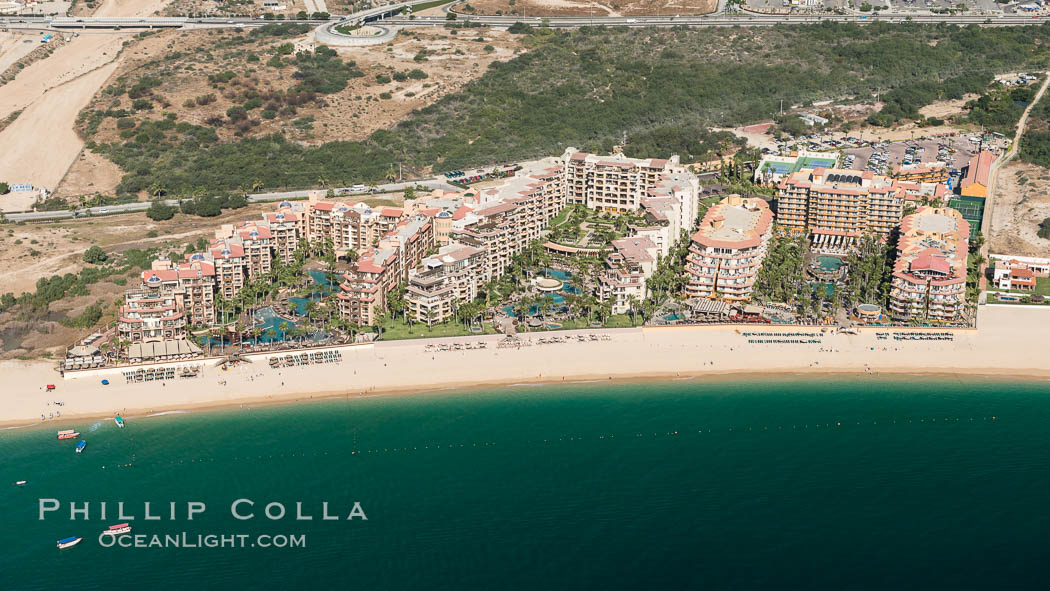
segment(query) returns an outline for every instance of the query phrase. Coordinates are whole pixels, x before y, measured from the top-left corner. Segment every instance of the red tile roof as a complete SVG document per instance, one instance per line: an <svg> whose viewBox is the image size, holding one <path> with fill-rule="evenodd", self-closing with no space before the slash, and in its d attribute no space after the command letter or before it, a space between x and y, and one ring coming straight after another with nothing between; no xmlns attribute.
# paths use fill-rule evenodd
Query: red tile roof
<svg viewBox="0 0 1050 591"><path fill-rule="evenodd" d="M910 267L910 271L921 271L930 270L945 274L949 274L951 270L949 261L942 256L938 256L929 254L923 254L912 260Z"/></svg>
<svg viewBox="0 0 1050 591"><path fill-rule="evenodd" d="M970 159L966 174L959 186L965 188L974 184L978 184L987 187L990 168L995 159L995 155L991 152L987 151L983 151Z"/></svg>

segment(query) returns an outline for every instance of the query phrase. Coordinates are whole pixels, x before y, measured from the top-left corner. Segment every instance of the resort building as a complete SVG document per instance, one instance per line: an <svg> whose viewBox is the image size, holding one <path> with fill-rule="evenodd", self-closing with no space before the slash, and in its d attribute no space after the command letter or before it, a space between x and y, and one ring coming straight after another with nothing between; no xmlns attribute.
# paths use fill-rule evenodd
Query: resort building
<svg viewBox="0 0 1050 591"><path fill-rule="evenodd" d="M459 242L486 252L481 282L503 275L509 266L513 256L523 251L530 242L538 240L551 221L565 206L564 186L561 179L562 170L554 159L545 159L539 162L527 163L521 171L502 185L482 191L482 199L479 209L464 214L462 218L453 222L452 236Z"/></svg>
<svg viewBox="0 0 1050 591"><path fill-rule="evenodd" d="M995 153L983 150L970 159L963 178L960 183L960 195L968 197L974 197L987 198L990 170L996 158Z"/></svg>
<svg viewBox="0 0 1050 591"><path fill-rule="evenodd" d="M409 312L416 321L430 325L443 322L453 317L458 306L471 302L477 297L479 284L485 263L485 251L458 243L441 247L437 254L423 259L418 267L410 271L406 293L406 299Z"/></svg>
<svg viewBox="0 0 1050 591"><path fill-rule="evenodd" d="M216 320L216 312L214 299L216 286L214 265L205 260L203 255L195 254L190 257L190 261L179 265L176 270L178 275L177 302L186 315L190 324L200 326L213 324Z"/></svg>
<svg viewBox="0 0 1050 591"><path fill-rule="evenodd" d="M377 245L378 239L394 228L402 219L404 212L399 208L373 208L363 203L351 204L340 202L323 200L317 192L311 194L307 209L306 240L315 249L322 247L329 240L338 254L345 254L352 250L359 253Z"/></svg>
<svg viewBox="0 0 1050 591"><path fill-rule="evenodd" d="M628 312L634 302L639 304L648 296L647 281L655 271L661 250L649 237L633 236L612 241L612 250L605 259L603 269L598 279L598 298L602 301L609 301L612 305L612 313L619 314Z"/></svg>
<svg viewBox="0 0 1050 591"><path fill-rule="evenodd" d="M342 317L362 325L373 325L386 309L388 294L406 280L406 299L414 318L425 323L442 322L454 313L455 306L472 300L483 283L504 274L517 254L542 237L553 219L571 202L609 212L642 211L642 221L630 224L632 235L613 244L600 293L613 301L617 310L623 310L631 294L643 300L646 282L660 257L668 254L681 235L695 226L700 189L697 177L679 164L677 156L666 159L631 159L617 153L605 158L568 149L563 155L520 164L500 185L477 191L436 191L397 207L373 207L363 203L347 203L314 191L306 203L283 202L259 219L220 226L205 252L191 254L177 268L162 260L143 279L143 287L129 292L125 307L129 314L121 332L137 342L184 332L186 323L207 325L216 322L216 299L232 300L249 281L265 278L277 263L292 264L298 249L307 248L315 253L331 244L338 257L358 256L344 276L334 300Z"/></svg>
<svg viewBox="0 0 1050 591"><path fill-rule="evenodd" d="M686 262L687 282L685 290L688 297L719 298L729 301L746 301L751 299L754 286L760 268L767 253L767 245L772 233L773 215L766 201L755 197L745 198L738 195L731 195L709 209L692 239Z"/></svg>
<svg viewBox="0 0 1050 591"><path fill-rule="evenodd" d="M238 245L243 253L243 262L245 274L248 280L253 280L268 274L272 267L274 245L270 227L264 223L251 221L244 222L235 228L232 224L223 225L215 232L216 240L215 244L221 242L227 246L234 244Z"/></svg>
<svg viewBox="0 0 1050 591"><path fill-rule="evenodd" d="M765 155L755 170L753 180L756 184L774 186L778 185L783 178L806 169L824 168L833 169L839 165L839 157L837 153L814 152L800 150L787 155Z"/></svg>
<svg viewBox="0 0 1050 591"><path fill-rule="evenodd" d="M386 308L387 294L398 286L400 279L397 252L391 248L373 249L360 257L350 272L344 274L343 281L340 285L340 291L336 296L340 316L360 325L373 325Z"/></svg>
<svg viewBox="0 0 1050 591"><path fill-rule="evenodd" d="M127 291L125 295L125 302L120 311L117 323L118 338L134 343L155 342L185 338L187 321L185 313L178 303L176 293L178 286L178 271L169 268L165 269L145 271L143 275L143 283L140 288Z"/></svg>
<svg viewBox="0 0 1050 591"><path fill-rule="evenodd" d="M966 312L966 288L969 224L958 211L950 208L937 208L922 206L913 214L905 217L901 222L897 256L893 271L890 296L890 314L896 320L927 320L947 322L958 322Z"/></svg>
<svg viewBox="0 0 1050 591"><path fill-rule="evenodd" d="M281 207L278 211L264 214L263 221L269 227L272 238L272 245L274 257L283 264L291 264L294 260L294 253L298 249L301 238L306 237L305 226L305 215L301 212L294 211L290 208Z"/></svg>
<svg viewBox="0 0 1050 591"><path fill-rule="evenodd" d="M639 209L642 199L649 195L649 190L654 187L669 173L681 173L696 179L688 170L681 166L677 154L669 159L642 159L628 158L618 151L608 157L579 152L574 148L570 148L563 154L564 180L567 204L582 204L592 209L611 212L625 212Z"/></svg>
<svg viewBox="0 0 1050 591"><path fill-rule="evenodd" d="M946 164L938 161L918 164L902 165L895 165L892 171L891 176L897 180L922 183L943 183L947 181L950 175L950 171Z"/></svg>
<svg viewBox="0 0 1050 591"><path fill-rule="evenodd" d="M378 246L363 253L346 274L336 297L341 317L361 325L374 325L381 314L385 311L388 295L406 279L408 270L416 265L434 245L433 226L426 217L418 217L403 222L387 235L380 239Z"/></svg>
<svg viewBox="0 0 1050 591"><path fill-rule="evenodd" d="M1031 257L1022 257L999 255L992 254L990 257L994 266L993 275L993 284L996 289L1005 290L1035 291L1039 283L1038 279L1050 277L1050 259Z"/></svg>
<svg viewBox="0 0 1050 591"><path fill-rule="evenodd" d="M904 211L905 202L915 199L899 182L871 172L821 168L796 172L782 179L778 186L776 205L776 217L779 224L790 231L798 233L809 233L813 247L834 251L849 248L862 234L871 233L886 237L896 228Z"/></svg>
<svg viewBox="0 0 1050 591"><path fill-rule="evenodd" d="M216 285L219 295L223 298L229 300L234 298L247 281L248 273L244 249L240 244L224 240L213 240L206 257L214 266L216 277Z"/></svg>

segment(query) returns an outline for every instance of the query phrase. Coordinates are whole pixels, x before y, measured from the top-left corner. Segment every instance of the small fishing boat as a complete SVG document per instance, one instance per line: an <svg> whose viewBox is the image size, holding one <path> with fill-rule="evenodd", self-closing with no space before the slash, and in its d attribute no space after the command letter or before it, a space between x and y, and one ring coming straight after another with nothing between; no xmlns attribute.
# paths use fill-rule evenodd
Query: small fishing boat
<svg viewBox="0 0 1050 591"><path fill-rule="evenodd" d="M27 482L26 480L20 480L13 483L14 486L18 486L20 487L24 486Z"/></svg>
<svg viewBox="0 0 1050 591"><path fill-rule="evenodd" d="M118 415L114 417L114 421L118 428L124 428L125 426L125 422L123 418Z"/></svg>
<svg viewBox="0 0 1050 591"><path fill-rule="evenodd" d="M69 537L58 541L56 546L60 549L68 548L74 546L80 542L81 542L82 538L73 536L75 537Z"/></svg>
<svg viewBox="0 0 1050 591"><path fill-rule="evenodd" d="M80 434L74 430L70 429L71 430L65 430L57 432L57 437L59 440L70 439L78 437Z"/></svg>
<svg viewBox="0 0 1050 591"><path fill-rule="evenodd" d="M86 446L86 441L82 440L80 440L77 444L75 449L76 453L82 453L82 452Z"/></svg>
<svg viewBox="0 0 1050 591"><path fill-rule="evenodd" d="M129 533L131 532L131 526L127 523L121 523L123 524L111 525L108 529L103 531L101 535L119 535Z"/></svg>

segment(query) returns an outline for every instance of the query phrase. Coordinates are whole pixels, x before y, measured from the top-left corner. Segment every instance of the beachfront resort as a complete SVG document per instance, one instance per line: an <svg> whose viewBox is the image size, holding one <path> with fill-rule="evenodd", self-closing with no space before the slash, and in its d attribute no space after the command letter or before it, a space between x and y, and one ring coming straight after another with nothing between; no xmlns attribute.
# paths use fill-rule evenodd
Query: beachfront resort
<svg viewBox="0 0 1050 591"><path fill-rule="evenodd" d="M723 186L704 181L674 156L664 159L629 158L617 150L605 157L569 148L561 155L509 166L505 178L457 191L437 190L404 199L398 206L374 206L315 191L306 201L284 201L255 219L221 226L204 248L184 253L182 261L158 258L125 295L116 326L80 346L108 344L109 360L133 363L192 358L207 354L317 346L432 335L435 328L457 327L438 334L482 334L650 324L667 325L718 322L815 325L902 324L970 325L973 319L968 258L969 223L958 211L942 206L948 195L946 185L834 167L837 162L799 158L795 169L777 169L774 196L726 194ZM981 168L969 176L981 182Z"/></svg>
<svg viewBox="0 0 1050 591"><path fill-rule="evenodd" d="M197 353L204 347L266 347L286 344L290 339L314 344L353 341L381 336L385 319L432 326L461 317L473 320L470 330L512 332L551 312L567 315L570 302L607 317L632 311L647 297L646 280L696 224L701 190L697 177L679 164L678 159L631 159L620 153L600 157L569 148L563 155L517 165L514 175L491 187L455 192L437 190L394 207L374 207L315 192L306 202L282 202L258 219L220 227L205 249L185 253L181 262L159 257L141 276L141 284L127 291L115 330L115 347L128 361L144 361L170 351ZM299 330L303 316L321 320L321 325ZM472 304L483 295L488 305L483 309Z"/></svg>

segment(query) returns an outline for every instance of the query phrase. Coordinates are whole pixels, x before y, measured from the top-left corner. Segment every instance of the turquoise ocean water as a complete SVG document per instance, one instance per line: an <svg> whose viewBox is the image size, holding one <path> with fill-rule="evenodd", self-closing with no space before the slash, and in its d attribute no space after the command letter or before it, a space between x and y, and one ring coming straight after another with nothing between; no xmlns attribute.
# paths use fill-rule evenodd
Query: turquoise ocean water
<svg viewBox="0 0 1050 591"><path fill-rule="evenodd" d="M600 383L555 387L519 387L346 400L134 419L121 431L110 420L74 424L89 443L84 455L73 454L73 442L55 440L55 428L0 431L0 589L283 588L396 589L915 588L988 589L1047 588L1050 476L1050 384L972 379L828 379L814 380L685 381L620 385ZM115 502L125 501L136 534L225 534L306 536L306 548L103 548L97 534L115 520ZM321 521L321 501L342 518L359 501L368 521ZM254 500L255 519L240 522L230 515L230 504L240 497ZM69 521L68 502L92 501L90 520ZM38 498L60 498L63 509L38 521ZM277 522L261 516L265 503L283 502L290 514ZM185 520L185 502L204 501L208 509L192 521ZM59 551L55 540L74 535L86 538L79 546ZM164 520L143 521L146 500ZM314 521L294 520L296 500ZM97 503L108 500L111 517L101 520ZM167 519L170 501L179 503L178 521Z"/></svg>

